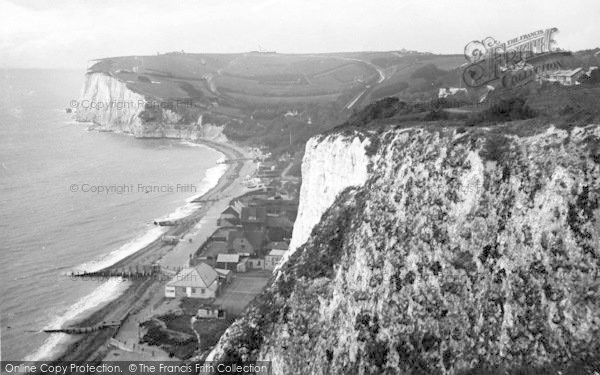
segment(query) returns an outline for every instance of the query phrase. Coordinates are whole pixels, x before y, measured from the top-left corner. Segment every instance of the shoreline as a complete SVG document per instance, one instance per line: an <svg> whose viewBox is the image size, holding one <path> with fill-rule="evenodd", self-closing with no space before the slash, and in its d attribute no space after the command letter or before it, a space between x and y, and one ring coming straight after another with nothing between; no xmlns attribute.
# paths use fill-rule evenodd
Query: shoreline
<svg viewBox="0 0 600 375"><path fill-rule="evenodd" d="M150 279L127 281L131 284L116 298L98 309L89 313L86 317L73 321L70 325L74 327L90 326L102 322L121 318L137 307L147 291L157 284L161 282L161 278L148 278ZM209 210L216 202L210 199L234 198L233 192L225 192L228 188L240 179L240 172L248 161L238 160L228 164L226 169L213 187L200 196L193 196L195 200L205 200L202 205L185 217L185 221L170 228L164 235L177 235L182 236L191 231L206 215ZM108 350L108 341L119 328L106 328L77 338L63 347L59 355L55 355L52 361L101 361ZM130 255L105 268L118 267L133 262L142 262L151 258L162 258L164 249L170 245L163 243L159 238ZM198 139L190 142L208 147L222 154L226 160L237 159L249 157L240 147L228 142L219 142L207 139ZM166 254L175 249L172 244Z"/></svg>

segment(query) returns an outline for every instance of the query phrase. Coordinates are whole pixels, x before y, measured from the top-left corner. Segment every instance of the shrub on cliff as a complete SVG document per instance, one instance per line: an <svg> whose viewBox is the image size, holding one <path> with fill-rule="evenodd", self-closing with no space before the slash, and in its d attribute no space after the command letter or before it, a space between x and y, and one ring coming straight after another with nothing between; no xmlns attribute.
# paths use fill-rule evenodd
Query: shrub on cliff
<svg viewBox="0 0 600 375"><path fill-rule="evenodd" d="M518 97L513 97L506 99L501 99L498 103L494 104L487 109L473 116L467 121L467 125L472 126L482 123L496 123L527 119L536 117L538 113L525 104L525 99Z"/></svg>
<svg viewBox="0 0 600 375"><path fill-rule="evenodd" d="M369 105L359 112L353 114L347 123L350 125L358 126L367 124L374 120L384 119L392 117L402 110L404 110L408 107L405 102L401 102L398 98L392 97L388 97Z"/></svg>
<svg viewBox="0 0 600 375"><path fill-rule="evenodd" d="M448 113L446 112L442 109L437 109L439 110L433 110L427 113L424 118L424 121L435 121L439 120L448 119L449 117Z"/></svg>

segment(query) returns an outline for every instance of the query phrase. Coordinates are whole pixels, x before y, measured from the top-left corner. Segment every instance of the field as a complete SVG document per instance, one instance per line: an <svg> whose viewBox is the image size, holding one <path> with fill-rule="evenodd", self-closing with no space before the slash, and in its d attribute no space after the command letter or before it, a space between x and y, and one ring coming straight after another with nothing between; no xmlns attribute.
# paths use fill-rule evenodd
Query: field
<svg viewBox="0 0 600 375"><path fill-rule="evenodd" d="M441 69L452 69L464 61L462 56L441 56L428 54L389 52L366 52L323 54L283 54L254 52L239 54L191 54L179 52L152 56L133 56L109 58L96 61L88 72L102 72L112 75L125 82L134 90L156 99L192 99L199 102L209 103L218 102L232 106L273 105L288 105L312 103L334 103L356 97L360 92L366 91L357 106L387 95L394 95L396 86L401 89L408 81L409 89L423 82L410 80L410 74L419 67L427 63L434 63Z"/></svg>
<svg viewBox="0 0 600 375"><path fill-rule="evenodd" d="M439 55L404 51L313 54L286 54L253 52L233 54L189 54L182 51L150 56L132 56L108 58L96 61L89 69L88 73L99 72L115 77L126 83L129 88L153 100L193 100L193 109L183 114L183 122L193 121L202 113L207 121L225 126L225 134L232 140L273 146L286 144L302 149L304 141L313 135L331 128L345 121L352 112L386 96L396 96L408 101L430 99L437 87L426 79L411 77L418 70L432 63L437 71L450 77L464 61L463 55ZM157 112L144 113L146 123L161 118ZM447 84L445 80L441 77L434 84ZM284 115L289 112L298 113L292 117Z"/></svg>

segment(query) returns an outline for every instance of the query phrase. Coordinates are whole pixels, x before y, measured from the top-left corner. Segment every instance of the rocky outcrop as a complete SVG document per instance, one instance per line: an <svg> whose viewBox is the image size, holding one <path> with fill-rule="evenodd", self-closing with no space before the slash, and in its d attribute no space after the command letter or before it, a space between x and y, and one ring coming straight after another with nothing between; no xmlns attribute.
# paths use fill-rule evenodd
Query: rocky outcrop
<svg viewBox="0 0 600 375"><path fill-rule="evenodd" d="M251 304L244 317L231 325L210 357L219 360L272 360L274 374L297 373L315 374L380 373L457 374L478 369L483 373L513 373L524 368L561 370L578 365L574 373L585 373L600 356L600 206L600 126L560 130L550 127L525 137L503 125L492 129L457 130L452 128L415 128L390 130L379 135L365 182L343 190L327 210L306 242L288 259L266 291ZM306 149L328 169L329 154L318 155L314 152L332 150L313 141ZM331 135L324 144L336 142ZM348 146L355 141L343 138ZM309 196L318 201L319 194ZM300 202L317 206L316 202Z"/></svg>

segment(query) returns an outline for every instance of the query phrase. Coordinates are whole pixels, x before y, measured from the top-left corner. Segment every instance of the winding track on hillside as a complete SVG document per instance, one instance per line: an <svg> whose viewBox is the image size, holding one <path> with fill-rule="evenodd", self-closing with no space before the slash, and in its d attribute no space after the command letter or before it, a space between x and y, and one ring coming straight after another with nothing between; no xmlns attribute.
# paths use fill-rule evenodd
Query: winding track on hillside
<svg viewBox="0 0 600 375"><path fill-rule="evenodd" d="M354 58L336 57L343 60L347 60L360 62L367 65L375 70L379 74L379 78L375 85L371 86L372 85L367 85L365 89L361 92L349 102L345 106L346 109L350 109L366 94L374 89L376 85L381 84L387 78L384 69L372 63L367 61Z"/></svg>

